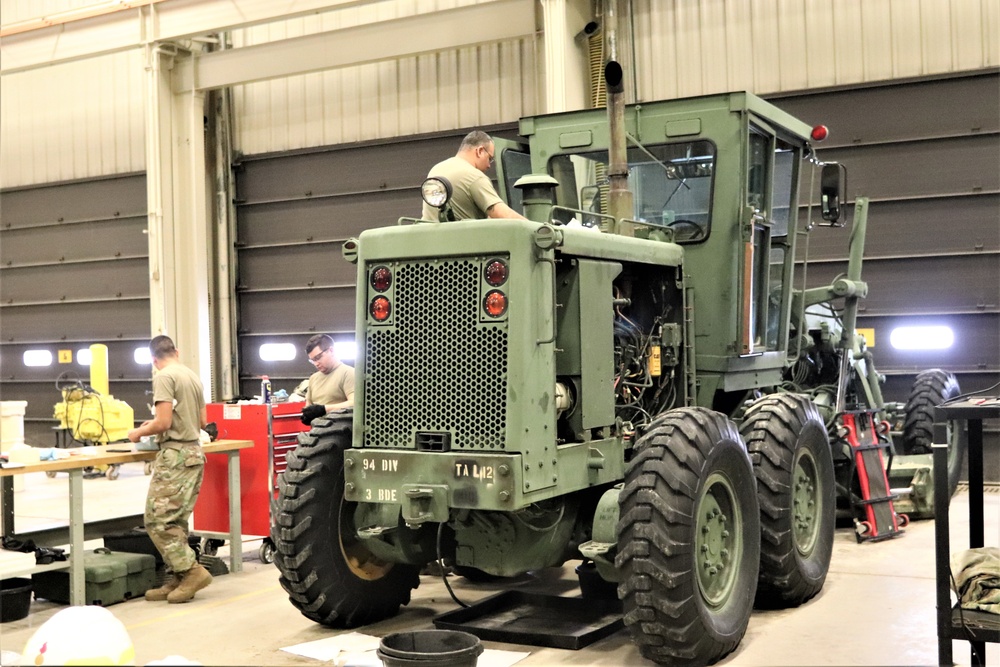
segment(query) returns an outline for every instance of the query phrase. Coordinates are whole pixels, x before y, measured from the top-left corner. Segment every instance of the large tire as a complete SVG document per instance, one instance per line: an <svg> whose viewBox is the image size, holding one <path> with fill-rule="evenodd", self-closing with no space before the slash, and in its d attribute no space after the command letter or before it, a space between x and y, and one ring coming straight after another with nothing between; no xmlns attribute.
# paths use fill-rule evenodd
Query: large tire
<svg viewBox="0 0 1000 667"><path fill-rule="evenodd" d="M658 416L635 445L639 451L630 463L619 500L618 549L616 564L622 576L618 591L624 605L624 621L643 656L662 665L704 665L715 662L735 649L746 632L756 589L760 550L759 512L752 466L736 427L723 415L705 408L679 408Z"/></svg>
<svg viewBox="0 0 1000 667"><path fill-rule="evenodd" d="M901 443L902 454L929 454L934 439L933 435L935 423L934 410L936 406L960 394L960 387L954 375L940 369L929 369L917 375L904 408L903 433ZM953 430L950 422L945 422L945 430L949 447L948 454L948 472L949 494L954 494L958 484L967 447L967 432L964 426Z"/></svg>
<svg viewBox="0 0 1000 667"><path fill-rule="evenodd" d="M419 566L389 563L378 559L355 537L354 516L355 503L344 501L344 451L351 443L352 413L345 411L314 420L311 431L300 435L298 447L286 456L286 469L279 477L279 490L271 537L276 549L274 561L281 574L279 581L293 604L306 617L318 623L334 628L355 627L379 621L397 614L400 606L409 603L411 590L419 585Z"/></svg>
<svg viewBox="0 0 1000 667"><path fill-rule="evenodd" d="M798 606L816 595L823 588L831 558L836 520L836 494L832 453L826 428L816 406L805 398L789 394L769 395L753 403L747 411L740 429L754 465L761 516L761 558L756 605L769 608L781 608Z"/></svg>

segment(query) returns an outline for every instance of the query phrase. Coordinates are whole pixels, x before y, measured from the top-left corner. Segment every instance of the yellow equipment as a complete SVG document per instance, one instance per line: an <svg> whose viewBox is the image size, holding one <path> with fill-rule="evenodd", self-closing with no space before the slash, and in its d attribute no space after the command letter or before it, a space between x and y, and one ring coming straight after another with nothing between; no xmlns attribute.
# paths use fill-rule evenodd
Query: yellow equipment
<svg viewBox="0 0 1000 667"><path fill-rule="evenodd" d="M85 385L78 380L72 384L60 387L63 400L54 406L54 417L60 421L60 427L67 430L74 440L96 444L104 444L127 439L127 434L134 426L134 411L128 404L111 396L109 392L108 347L102 344L91 344L90 385Z"/></svg>

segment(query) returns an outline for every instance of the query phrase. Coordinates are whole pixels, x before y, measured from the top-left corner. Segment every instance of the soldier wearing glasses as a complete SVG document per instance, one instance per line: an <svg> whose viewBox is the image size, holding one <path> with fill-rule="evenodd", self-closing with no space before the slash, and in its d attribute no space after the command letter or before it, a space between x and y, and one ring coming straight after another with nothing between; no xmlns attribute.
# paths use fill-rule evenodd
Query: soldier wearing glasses
<svg viewBox="0 0 1000 667"><path fill-rule="evenodd" d="M333 350L334 341L329 335L319 334L310 338L305 348L308 359L318 370L309 377L306 395L306 406L303 410L301 421L308 425L315 419L331 412L346 408L353 407L355 378L354 369L339 360Z"/></svg>
<svg viewBox="0 0 1000 667"><path fill-rule="evenodd" d="M428 172L428 177L445 177L451 184L452 190L451 206L458 220L490 218L511 219L525 219L501 200L486 172L495 160L495 146L493 140L484 132L477 130L468 134L463 140L456 155L437 164ZM439 220L437 209L424 203L422 215L423 220Z"/></svg>

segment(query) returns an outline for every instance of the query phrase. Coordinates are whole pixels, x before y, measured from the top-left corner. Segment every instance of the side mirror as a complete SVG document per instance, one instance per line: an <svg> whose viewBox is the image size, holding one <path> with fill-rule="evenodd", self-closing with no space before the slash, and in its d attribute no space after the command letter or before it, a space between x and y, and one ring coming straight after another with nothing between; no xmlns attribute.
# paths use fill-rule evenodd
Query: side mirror
<svg viewBox="0 0 1000 667"><path fill-rule="evenodd" d="M820 191L822 218L834 224L840 220L846 191L846 167L838 163L828 163L823 165L821 173L821 187Z"/></svg>

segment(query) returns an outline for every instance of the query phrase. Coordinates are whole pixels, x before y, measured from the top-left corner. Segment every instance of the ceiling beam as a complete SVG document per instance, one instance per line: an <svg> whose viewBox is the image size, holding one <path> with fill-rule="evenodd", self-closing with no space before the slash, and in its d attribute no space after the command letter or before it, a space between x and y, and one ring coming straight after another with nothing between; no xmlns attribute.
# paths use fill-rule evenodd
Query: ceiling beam
<svg viewBox="0 0 1000 667"><path fill-rule="evenodd" d="M374 3L378 0L166 0L155 3L142 3L137 6L123 5L123 9L105 14L79 13L77 18L4 36L0 40L0 74L7 74L137 48L151 42L173 41L287 19Z"/></svg>
<svg viewBox="0 0 1000 667"><path fill-rule="evenodd" d="M399 58L516 38L535 34L534 0L496 0L493 2L457 8L270 42L258 45L199 54L178 59L174 66L172 82L174 93L217 88Z"/></svg>

